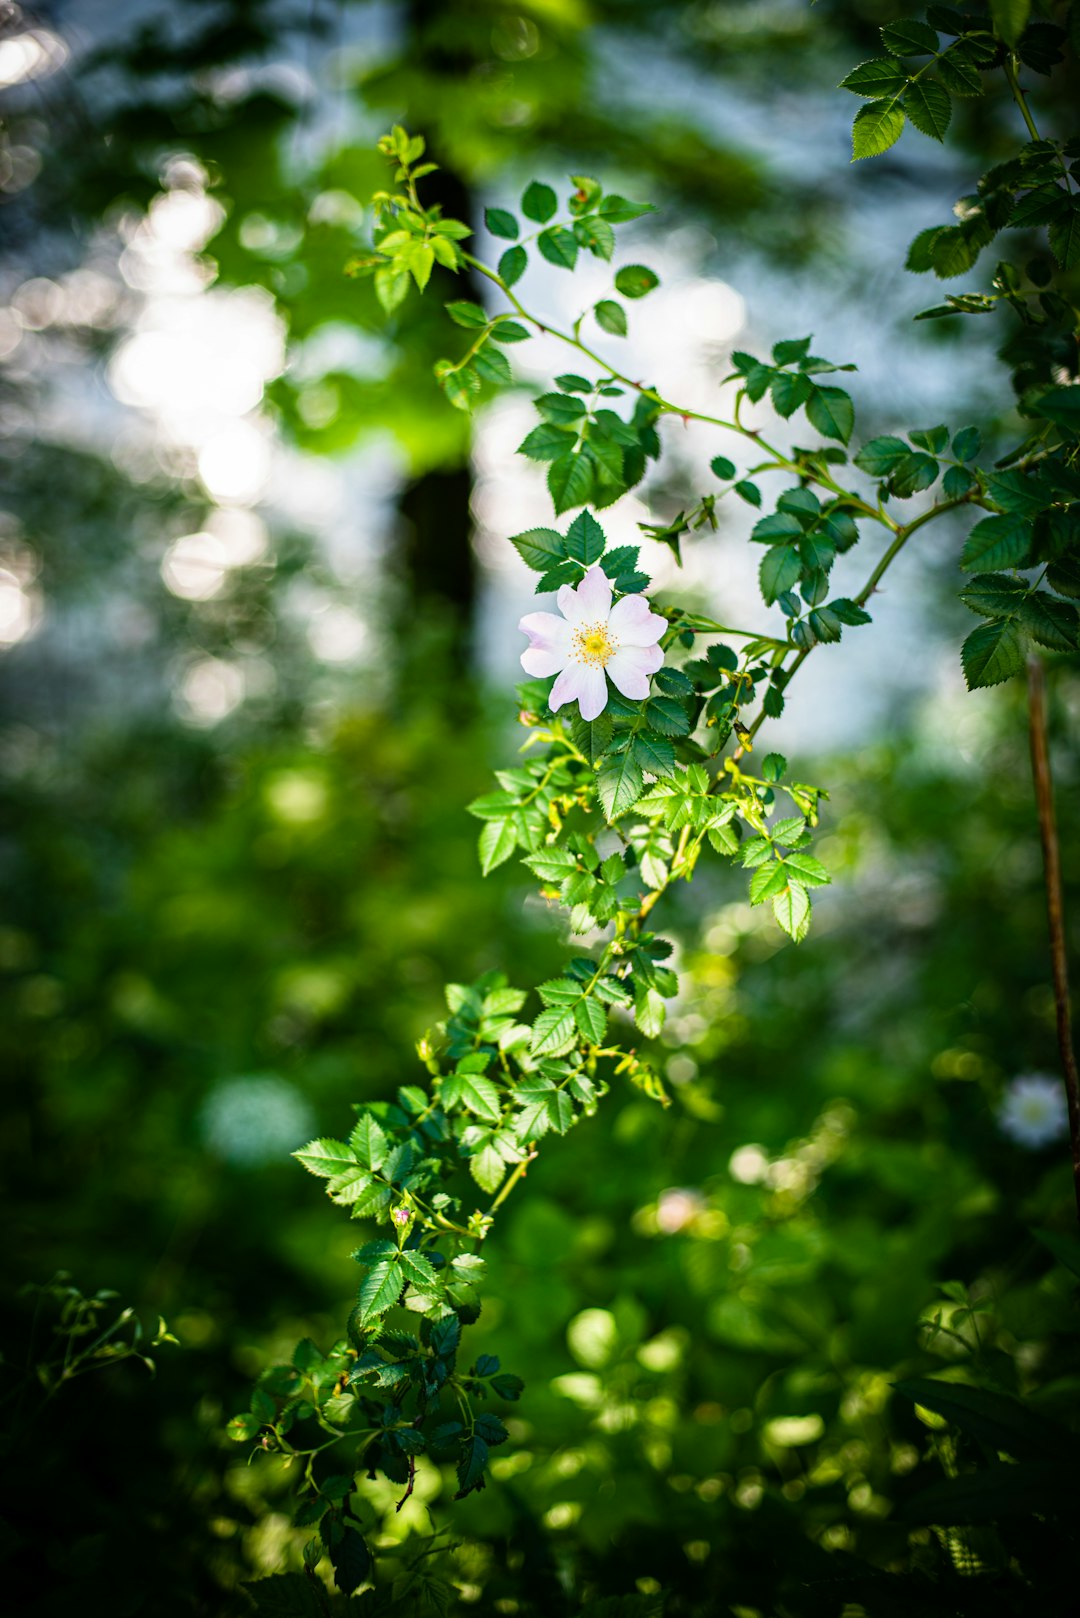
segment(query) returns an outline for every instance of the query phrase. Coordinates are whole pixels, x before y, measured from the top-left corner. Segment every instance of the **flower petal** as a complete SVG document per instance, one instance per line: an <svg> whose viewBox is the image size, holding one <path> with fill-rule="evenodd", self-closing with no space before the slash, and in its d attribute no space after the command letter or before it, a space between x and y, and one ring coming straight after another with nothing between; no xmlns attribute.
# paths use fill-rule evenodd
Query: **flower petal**
<svg viewBox="0 0 1080 1618"><path fill-rule="evenodd" d="M622 645L641 647L653 645L669 626L666 619L651 611L648 600L643 595L633 594L621 598L610 611L609 626L613 637Z"/></svg>
<svg viewBox="0 0 1080 1618"><path fill-rule="evenodd" d="M600 567L593 567L586 574L577 587L566 585L560 588L557 599L560 610L572 626L584 623L606 623L611 608L612 586Z"/></svg>
<svg viewBox="0 0 1080 1618"><path fill-rule="evenodd" d="M608 690L603 669L596 666L579 663L570 663L559 675L552 689L549 699L550 708L554 712L570 701L578 700L581 718L588 721L595 719L603 710L608 701Z"/></svg>
<svg viewBox="0 0 1080 1618"><path fill-rule="evenodd" d="M519 628L530 637L530 645L521 656L521 663L526 672L535 677L546 677L559 671L565 664L569 655L571 628L563 617L550 613L539 612L526 615L520 620Z"/></svg>
<svg viewBox="0 0 1080 1618"><path fill-rule="evenodd" d="M662 666L664 659L663 652L658 645L642 646L625 645L619 648L607 664L607 671L619 692L630 700L644 700L649 694L649 676Z"/></svg>

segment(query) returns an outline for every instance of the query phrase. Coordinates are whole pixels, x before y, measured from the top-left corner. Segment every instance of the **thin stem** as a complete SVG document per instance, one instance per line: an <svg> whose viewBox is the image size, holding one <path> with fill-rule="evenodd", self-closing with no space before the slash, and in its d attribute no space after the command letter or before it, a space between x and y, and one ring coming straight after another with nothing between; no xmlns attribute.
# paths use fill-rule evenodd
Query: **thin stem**
<svg viewBox="0 0 1080 1618"><path fill-rule="evenodd" d="M517 1165L500 1190L488 1208L488 1217L491 1217L502 1204L527 1172L528 1166L538 1157L538 1152L534 1148L528 1157Z"/></svg>
<svg viewBox="0 0 1080 1618"><path fill-rule="evenodd" d="M488 266L468 253L462 253L464 262L498 286L518 313L540 331L572 347L604 370L607 376L633 389L657 405L662 412L677 416L685 422L698 421L732 432L755 443L772 457L772 467L809 479L872 519L892 528L896 526L892 519L837 483L823 469L800 466L763 438L759 431L746 427L737 419L731 420L684 408L667 399L655 390L620 372L578 337L548 324L529 312L499 275Z"/></svg>
<svg viewBox="0 0 1080 1618"><path fill-rule="evenodd" d="M1033 140L1040 140L1040 136L1033 119L1024 94L1020 86L1017 73L1015 56L1010 53L1004 64L1004 70L1014 99L1021 112L1030 135Z"/></svg>
<svg viewBox="0 0 1080 1618"><path fill-rule="evenodd" d="M1074 1183L1078 1220L1080 1216L1080 1077L1072 1038L1070 996L1059 848L1056 827L1049 755L1044 672L1042 660L1033 653L1027 663L1031 759L1042 845L1058 1041L1068 1105Z"/></svg>

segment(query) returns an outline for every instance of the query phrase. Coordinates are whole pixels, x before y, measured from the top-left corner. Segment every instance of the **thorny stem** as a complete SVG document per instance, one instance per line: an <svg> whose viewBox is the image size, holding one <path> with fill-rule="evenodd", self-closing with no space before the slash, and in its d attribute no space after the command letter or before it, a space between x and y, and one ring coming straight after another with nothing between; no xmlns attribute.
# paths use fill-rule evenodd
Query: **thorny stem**
<svg viewBox="0 0 1080 1618"><path fill-rule="evenodd" d="M1042 845L1058 1042L1068 1104L1073 1173L1078 1220L1080 1216L1080 1079L1072 1036L1069 980L1059 847L1056 826L1049 755L1044 672L1041 659L1032 653L1027 664L1031 760Z"/></svg>
<svg viewBox="0 0 1080 1618"><path fill-rule="evenodd" d="M1033 140L1037 140L1041 138L1033 119L1025 97L1018 80L1015 57L1010 54L1004 64L1004 71L1014 99L1021 112L1030 135Z"/></svg>

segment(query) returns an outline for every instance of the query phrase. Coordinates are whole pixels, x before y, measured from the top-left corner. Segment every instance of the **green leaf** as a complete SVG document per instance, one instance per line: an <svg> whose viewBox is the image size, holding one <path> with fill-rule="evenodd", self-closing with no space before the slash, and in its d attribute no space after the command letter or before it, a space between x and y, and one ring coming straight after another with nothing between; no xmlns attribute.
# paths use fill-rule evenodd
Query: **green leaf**
<svg viewBox="0 0 1080 1618"><path fill-rule="evenodd" d="M806 405L806 416L813 426L824 436L838 439L845 444L849 441L854 424L854 407L849 395L839 388L827 387L815 387Z"/></svg>
<svg viewBox="0 0 1080 1618"><path fill-rule="evenodd" d="M527 340L533 335L528 329L519 322L507 319L500 319L493 325L488 340L503 343L514 343Z"/></svg>
<svg viewBox="0 0 1080 1618"><path fill-rule="evenodd" d="M257 1437L263 1424L257 1415L251 1412L247 1412L234 1416L227 1424L226 1431L229 1438L235 1442L249 1442Z"/></svg>
<svg viewBox="0 0 1080 1618"><path fill-rule="evenodd" d="M1080 208L1074 195L1070 200L1069 211L1049 225L1048 236L1051 248L1059 264L1066 269L1075 268L1080 261Z"/></svg>
<svg viewBox="0 0 1080 1618"><path fill-rule="evenodd" d="M522 196L521 202L522 210L526 217L535 222L544 223L555 214L557 207L557 197L555 191L548 185L533 180L527 187Z"/></svg>
<svg viewBox="0 0 1080 1618"><path fill-rule="evenodd" d="M323 1138L312 1141L304 1148L291 1153L310 1173L323 1178L333 1178L355 1168L357 1164L353 1151L343 1143L331 1138Z"/></svg>
<svg viewBox="0 0 1080 1618"><path fill-rule="evenodd" d="M967 462L973 459L978 454L981 447L982 439L980 429L974 425L961 429L954 437L952 443L953 453L960 462Z"/></svg>
<svg viewBox="0 0 1080 1618"><path fill-rule="evenodd" d="M573 720L571 730L574 745L584 754L590 763L596 763L602 756L610 744L613 734L613 724L609 714L601 713L595 720L588 722L577 717Z"/></svg>
<svg viewBox="0 0 1080 1618"><path fill-rule="evenodd" d="M556 266L572 270L575 266L580 245L573 233L561 226L553 226L542 232L537 239L537 245L542 256L549 262Z"/></svg>
<svg viewBox="0 0 1080 1618"><path fill-rule="evenodd" d="M854 464L873 478L887 478L897 466L901 464L910 453L908 445L898 438L891 436L881 436L868 441L854 457Z"/></svg>
<svg viewBox="0 0 1080 1618"><path fill-rule="evenodd" d="M911 19L896 22L885 26L880 30L882 42L887 50L898 56L917 56L937 53L940 43L937 33L926 22Z"/></svg>
<svg viewBox="0 0 1080 1618"><path fill-rule="evenodd" d="M962 96L979 96L982 92L982 84L979 70L965 50L962 43L958 40L939 57L938 68L948 88L955 94Z"/></svg>
<svg viewBox="0 0 1080 1618"><path fill-rule="evenodd" d="M893 1388L904 1397L940 1415L993 1450L1004 1452L1017 1458L1050 1459L1058 1455L1066 1460L1070 1449L1070 1434L1034 1414L1017 1400L978 1388L931 1379L920 1378L900 1381Z"/></svg>
<svg viewBox="0 0 1080 1618"><path fill-rule="evenodd" d="M775 918L782 929L797 943L804 939L809 929L811 914L811 902L805 889L798 883L792 882L780 893L773 897L773 910Z"/></svg>
<svg viewBox="0 0 1080 1618"><path fill-rule="evenodd" d="M644 784L640 765L630 751L604 758L597 776L598 791L607 821L613 822L628 810L642 794Z"/></svg>
<svg viewBox="0 0 1080 1618"><path fill-rule="evenodd" d="M1010 515L986 517L976 524L969 534L961 551L960 564L966 571L983 570L992 571L1003 568L1024 566L1029 556L1032 532L1031 523L1018 516Z"/></svg>
<svg viewBox="0 0 1080 1618"><path fill-rule="evenodd" d="M446 312L458 326L468 329L481 329L489 325L489 317L484 309L475 303L463 299L446 304Z"/></svg>
<svg viewBox="0 0 1080 1618"><path fill-rule="evenodd" d="M514 215L507 211L499 208L487 208L484 215L487 230L494 236L513 241L517 239L519 232L519 225Z"/></svg>
<svg viewBox="0 0 1080 1618"><path fill-rule="evenodd" d="M884 99L868 102L856 115L853 127L853 161L879 155L888 149L897 141L904 127L905 115L897 101Z"/></svg>
<svg viewBox="0 0 1080 1618"><path fill-rule="evenodd" d="M479 1074L459 1072L448 1075L442 1082L441 1096L444 1107L464 1106L467 1110L488 1123L497 1124L501 1117L501 1103L499 1091L493 1082Z"/></svg>
<svg viewBox="0 0 1080 1618"><path fill-rule="evenodd" d="M577 1044L577 1032L573 1010L565 1006L556 1006L542 1011L533 1024L530 1042L530 1050L534 1056L560 1057L570 1050Z"/></svg>
<svg viewBox="0 0 1080 1618"><path fill-rule="evenodd" d="M871 615L862 607L847 598L836 598L828 604L830 612L843 624L851 626L863 625L872 621Z"/></svg>
<svg viewBox="0 0 1080 1618"><path fill-rule="evenodd" d="M570 525L566 538L566 551L569 557L585 566L589 566L599 561L605 549L606 537L603 530L592 514L586 511L579 514Z"/></svg>
<svg viewBox="0 0 1080 1618"><path fill-rule="evenodd" d="M649 212L656 211L655 205L648 203L636 203L612 192L601 200L597 211L603 217L615 224L629 222Z"/></svg>
<svg viewBox="0 0 1080 1618"><path fill-rule="evenodd" d="M375 1264L365 1275L358 1290L357 1314L360 1325L366 1325L385 1313L396 1304L403 1285L401 1274L396 1264L388 1259Z"/></svg>
<svg viewBox="0 0 1080 1618"><path fill-rule="evenodd" d="M498 866L510 858L517 846L518 838L513 819L507 818L500 821L493 820L484 825L479 836L479 855L483 876L487 875Z"/></svg>
<svg viewBox="0 0 1080 1618"><path fill-rule="evenodd" d="M634 1017L636 1025L646 1038L657 1038L662 1031L666 1018L666 1009L662 996L652 987L639 987L635 994L635 1006Z"/></svg>
<svg viewBox="0 0 1080 1618"><path fill-rule="evenodd" d="M596 1000L589 998L578 999L573 1009L574 1018L581 1036L589 1043L595 1045L602 1045L607 1031L607 1017L602 1007Z"/></svg>
<svg viewBox="0 0 1080 1618"><path fill-rule="evenodd" d="M784 865L790 876L802 884L810 887L830 884L832 879L825 867L816 857L806 852L796 850L786 855Z"/></svg>
<svg viewBox="0 0 1080 1618"><path fill-rule="evenodd" d="M761 591L765 604L772 605L780 595L793 588L800 576L802 564L796 550L788 546L779 545L773 547L765 553L759 572Z"/></svg>
<svg viewBox="0 0 1080 1618"><path fill-rule="evenodd" d="M690 733L690 720L684 705L673 697L658 696L649 699L645 711L645 717L650 727L664 736L683 736Z"/></svg>
<svg viewBox="0 0 1080 1618"><path fill-rule="evenodd" d="M754 483L746 480L734 484L734 492L752 506L760 508L762 501L760 490Z"/></svg>
<svg viewBox="0 0 1080 1618"><path fill-rule="evenodd" d="M488 1462L488 1444L476 1433L463 1441L457 1465L457 1474L459 1489L455 1498L461 1498L475 1488L483 1478Z"/></svg>
<svg viewBox="0 0 1080 1618"><path fill-rule="evenodd" d="M559 564L567 556L566 543L562 535L555 530L544 528L531 530L511 538L510 542L517 550L522 559L531 570L542 573Z"/></svg>
<svg viewBox="0 0 1080 1618"><path fill-rule="evenodd" d="M990 0L990 8L993 19L995 33L1011 47L1016 44L1027 25L1031 10L1031 0Z"/></svg>
<svg viewBox="0 0 1080 1618"><path fill-rule="evenodd" d="M519 245L510 248L499 258L498 273L505 286L510 287L517 283L527 266L527 253L525 248Z"/></svg>
<svg viewBox="0 0 1080 1618"><path fill-rule="evenodd" d="M801 373L780 372L774 375L769 386L774 407L780 416L786 419L809 398L813 386L809 377Z"/></svg>
<svg viewBox="0 0 1080 1618"><path fill-rule="evenodd" d="M438 1280L434 1266L427 1256L414 1250L403 1249L398 1256L399 1267L407 1280L421 1291L428 1291L438 1287Z"/></svg>
<svg viewBox="0 0 1080 1618"><path fill-rule="evenodd" d="M524 863L544 882L558 882L577 869L577 858L569 849L551 845L525 858Z"/></svg>
<svg viewBox="0 0 1080 1618"><path fill-rule="evenodd" d="M675 755L672 743L664 738L638 734L633 738L632 749L634 757L643 770L660 777L671 777L675 772Z"/></svg>
<svg viewBox="0 0 1080 1618"><path fill-rule="evenodd" d="M542 422L530 432L518 447L518 452L528 458L537 461L554 461L562 458L573 449L577 436L574 431L551 422Z"/></svg>
<svg viewBox="0 0 1080 1618"><path fill-rule="evenodd" d="M645 296L659 284L659 278L654 271L643 265L627 265L618 270L615 277L615 287L620 294L631 299L636 299Z"/></svg>
<svg viewBox="0 0 1080 1618"><path fill-rule="evenodd" d="M369 1577L371 1570L371 1557L364 1539L356 1529L346 1526L340 1538L330 1543L329 1554L334 1569L337 1588L346 1596L352 1595Z"/></svg>
<svg viewBox="0 0 1080 1618"><path fill-rule="evenodd" d="M1076 609L1069 603L1057 600L1046 592L1039 590L1025 597L1021 605L1021 620L1031 636L1039 645L1051 650L1072 651L1077 649L1078 618Z"/></svg>
<svg viewBox="0 0 1080 1618"><path fill-rule="evenodd" d="M573 394L560 391L541 395L534 401L536 409L550 423L563 427L575 425L586 413L586 406L584 401Z"/></svg>
<svg viewBox="0 0 1080 1618"><path fill-rule="evenodd" d="M979 626L964 642L961 653L966 682L970 690L999 684L1021 670L1024 662L1023 640L1019 629L1013 620L997 620Z"/></svg>
<svg viewBox="0 0 1080 1618"><path fill-rule="evenodd" d="M733 462L722 456L717 456L710 461L710 468L716 477L722 480L726 480L736 477L736 468Z"/></svg>
<svg viewBox="0 0 1080 1618"><path fill-rule="evenodd" d="M370 1114L364 1113L359 1118L350 1135L350 1143L357 1159L367 1168L373 1171L379 1169L385 1161L389 1150L386 1136L376 1119Z"/></svg>
<svg viewBox="0 0 1080 1618"><path fill-rule="evenodd" d="M944 139L951 119L952 105L948 92L937 81L930 79L919 79L911 84L903 98L902 104L908 117L917 129L941 143Z"/></svg>
<svg viewBox="0 0 1080 1618"><path fill-rule="evenodd" d="M544 1100L545 1111L550 1125L559 1135L564 1135L575 1121L572 1098L565 1090L553 1090L547 1094ZM586 1038L590 1037L587 1033Z"/></svg>
<svg viewBox="0 0 1080 1618"><path fill-rule="evenodd" d="M756 905L785 891L789 880L784 864L780 862L771 862L759 866L754 872L750 882L749 895L751 905Z"/></svg>
<svg viewBox="0 0 1080 1618"><path fill-rule="evenodd" d="M557 514L584 504L590 496L593 485L593 465L586 451L570 452L551 462L547 480Z"/></svg>
<svg viewBox="0 0 1080 1618"><path fill-rule="evenodd" d="M787 365L806 357L809 351L811 340L811 336L806 338L781 340L772 347L772 357L776 365Z"/></svg>
<svg viewBox="0 0 1080 1618"><path fill-rule="evenodd" d="M609 223L596 215L577 219L573 227L573 234L581 246L603 260L608 261L612 258L615 244L614 231Z"/></svg>
<svg viewBox="0 0 1080 1618"><path fill-rule="evenodd" d="M594 315L601 329L613 335L626 336L628 329L627 315L622 305L611 299L603 299L594 306Z"/></svg>
<svg viewBox="0 0 1080 1618"><path fill-rule="evenodd" d="M1007 575L986 573L976 575L960 593L960 599L975 612L990 618L1017 616L1027 592L1027 585Z"/></svg>
<svg viewBox="0 0 1080 1618"><path fill-rule="evenodd" d="M865 61L850 72L840 83L840 87L846 88L862 96L873 98L891 98L903 91L908 81L908 74L892 56Z"/></svg>
<svg viewBox="0 0 1080 1618"><path fill-rule="evenodd" d="M1032 403L1031 409L1037 414L1059 426L1080 433L1080 385L1075 384L1051 389Z"/></svg>

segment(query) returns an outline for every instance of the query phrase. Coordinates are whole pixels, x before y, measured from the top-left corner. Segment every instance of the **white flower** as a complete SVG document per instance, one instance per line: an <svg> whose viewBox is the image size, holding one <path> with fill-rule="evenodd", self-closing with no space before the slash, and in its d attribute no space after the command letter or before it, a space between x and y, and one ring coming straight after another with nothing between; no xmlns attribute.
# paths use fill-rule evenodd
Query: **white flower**
<svg viewBox="0 0 1080 1618"><path fill-rule="evenodd" d="M530 613L521 619L519 628L529 636L531 646L520 656L523 669L535 678L558 674L549 699L552 712L577 699L582 719L592 721L605 709L609 695L605 674L622 695L637 701L649 696L649 676L661 667L665 658L657 642L668 626L667 620L651 611L647 599L639 594L626 595L612 606L612 586L600 567L591 568L576 588L567 584L559 590L557 600L561 615L544 612Z"/></svg>
<svg viewBox="0 0 1080 1618"><path fill-rule="evenodd" d="M999 1114L999 1124L1004 1134L1014 1141L1031 1149L1037 1149L1064 1137L1068 1128L1068 1115L1064 1086L1059 1078L1043 1074L1020 1075L1009 1083Z"/></svg>

